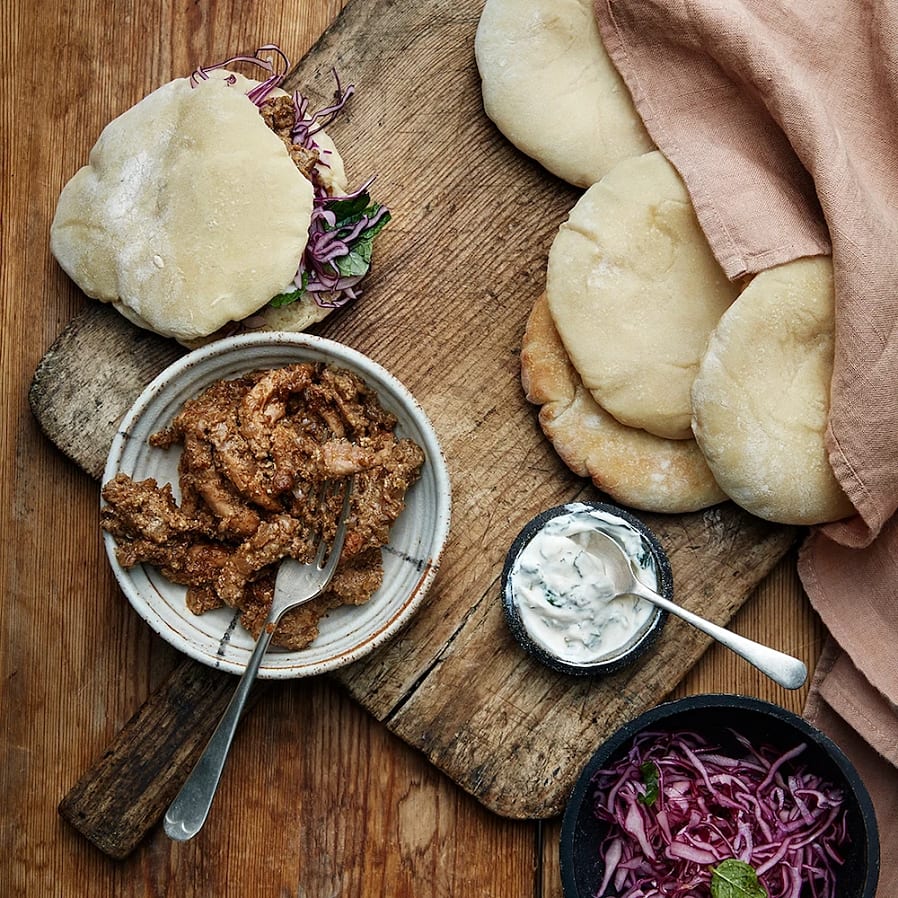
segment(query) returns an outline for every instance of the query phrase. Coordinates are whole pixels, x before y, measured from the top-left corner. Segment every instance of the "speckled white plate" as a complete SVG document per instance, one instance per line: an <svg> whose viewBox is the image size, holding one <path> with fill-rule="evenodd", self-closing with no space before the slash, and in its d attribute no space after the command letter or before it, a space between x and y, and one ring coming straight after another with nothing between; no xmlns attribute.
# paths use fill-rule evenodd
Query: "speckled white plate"
<svg viewBox="0 0 898 898"><path fill-rule="evenodd" d="M376 362L343 344L307 334L267 333L230 337L193 352L168 367L143 391L121 423L107 459L103 483L122 471L137 480L149 478L171 483L179 500L177 467L180 447L165 450L149 446L148 437L169 423L185 402L216 380L303 361L321 361L357 372L378 394L382 405L398 417L397 434L417 441L427 456L419 480L409 489L405 508L391 530L389 544L383 549L384 577L382 586L366 604L335 609L322 618L319 635L311 645L299 651L271 650L264 660L258 675L269 678L291 678L323 673L355 661L385 642L403 626L421 603L434 578L449 528L451 499L448 473L436 435L425 413L405 387ZM232 609L221 609L196 616L185 607L186 588L170 582L149 564L125 569L116 560L114 538L105 534L107 554L120 587L136 611L166 641L189 656L210 666L236 673L242 672L254 646Z"/></svg>

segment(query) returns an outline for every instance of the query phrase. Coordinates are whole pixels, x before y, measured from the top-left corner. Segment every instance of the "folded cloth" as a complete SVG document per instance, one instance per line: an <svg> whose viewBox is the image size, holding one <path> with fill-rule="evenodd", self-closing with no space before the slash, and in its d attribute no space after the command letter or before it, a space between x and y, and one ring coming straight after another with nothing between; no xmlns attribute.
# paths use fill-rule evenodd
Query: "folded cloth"
<svg viewBox="0 0 898 898"><path fill-rule="evenodd" d="M733 278L807 255L832 253L835 289L835 352L827 443L832 468L858 513L847 520L814 529L802 550L798 569L810 599L848 658L815 676L807 712L843 737L853 727L863 739L848 739L854 752L861 746L882 763L863 763L871 793L898 794L894 730L877 738L873 728L898 699L898 337L898 3L881 0L595 0L596 17L606 49L624 79L653 140L682 175L710 245L727 274ZM884 871L898 867L898 817L893 800L888 809L880 800ZM892 898L898 891L882 883L878 894Z"/></svg>
<svg viewBox="0 0 898 898"><path fill-rule="evenodd" d="M898 814L898 790L895 786L893 765L898 765L898 709L883 697L877 702L870 700L871 690L868 683L832 638L825 647L815 671L813 684L805 711L805 717L832 738L852 760L864 782L877 785L871 794L877 818L881 823L882 856L877 895L883 898L891 898L898 893L898 869L893 862L895 858L894 832Z"/></svg>

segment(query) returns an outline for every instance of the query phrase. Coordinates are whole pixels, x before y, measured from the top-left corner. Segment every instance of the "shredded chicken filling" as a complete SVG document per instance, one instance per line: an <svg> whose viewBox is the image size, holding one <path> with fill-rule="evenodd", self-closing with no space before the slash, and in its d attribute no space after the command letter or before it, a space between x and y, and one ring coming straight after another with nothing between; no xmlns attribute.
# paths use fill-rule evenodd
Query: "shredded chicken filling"
<svg viewBox="0 0 898 898"><path fill-rule="evenodd" d="M355 476L345 543L335 577L324 595L286 614L275 632L273 644L299 650L317 638L320 618L335 606L366 603L380 585L383 577L381 549L388 541L390 528L404 507L406 491L419 475L425 456L413 440L395 437L396 418L381 406L375 393L353 372L322 364L302 363L213 383L197 398L187 401L170 425L150 438L151 445L164 449L180 445L179 475L180 505L170 486L151 479L136 481L121 473L103 486L102 527L116 538L118 563L127 568L142 563L154 565L171 581L187 586L187 607L197 615L226 605L240 610L242 624L257 638L270 608L278 562L289 555L304 563L313 559L319 539L332 539L342 498L336 490L323 500L322 483Z"/></svg>
<svg viewBox="0 0 898 898"><path fill-rule="evenodd" d="M292 97L277 95L266 100L260 108L260 113L266 125L284 142L291 159L302 174L309 180L314 182L316 178L315 168L319 161L319 152L293 142L292 134L296 119L295 105Z"/></svg>

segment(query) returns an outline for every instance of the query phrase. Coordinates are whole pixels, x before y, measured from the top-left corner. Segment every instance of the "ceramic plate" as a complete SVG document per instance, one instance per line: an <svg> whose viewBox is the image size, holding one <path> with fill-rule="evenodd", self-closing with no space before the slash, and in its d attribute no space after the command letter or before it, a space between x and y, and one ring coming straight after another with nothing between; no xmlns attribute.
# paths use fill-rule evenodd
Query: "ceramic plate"
<svg viewBox="0 0 898 898"><path fill-rule="evenodd" d="M287 678L319 674L355 661L379 646L404 625L422 601L435 575L450 525L450 487L445 462L432 424L408 390L382 367L359 352L333 341L307 334L269 333L230 337L190 353L162 372L142 393L122 421L108 456L103 483L122 471L136 480L155 478L160 484L170 482L177 498L179 446L168 450L150 447L148 437L168 424L184 403L216 380L304 361L323 362L355 371L376 391L383 406L398 418L397 435L414 439L427 456L419 479L408 491L405 508L391 530L389 544L383 548L384 584L365 605L333 609L321 621L319 637L308 647L297 651L271 649L260 667L260 677ZM136 611L163 639L197 661L235 673L243 672L254 644L233 610L226 607L197 617L185 607L186 587L171 583L149 564L125 569L116 560L114 538L105 534L106 551L120 587Z"/></svg>

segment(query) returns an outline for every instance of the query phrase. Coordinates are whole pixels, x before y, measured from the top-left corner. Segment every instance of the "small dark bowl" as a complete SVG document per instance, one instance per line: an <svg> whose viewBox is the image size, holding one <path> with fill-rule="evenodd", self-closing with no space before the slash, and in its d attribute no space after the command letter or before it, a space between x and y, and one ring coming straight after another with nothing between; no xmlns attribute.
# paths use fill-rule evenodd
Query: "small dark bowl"
<svg viewBox="0 0 898 898"><path fill-rule="evenodd" d="M626 510L616 506L599 502L577 501L545 510L529 521L514 540L506 556L501 579L501 589L503 608L507 624L512 634L521 647L548 667L557 672L579 676L596 676L613 674L641 657L658 638L667 619L667 612L656 607L649 622L636 637L624 646L599 660L588 664L575 664L557 657L531 639L520 617L514 595L510 576L517 557L533 537L552 519L569 513L578 506L585 506L619 518L640 533L644 547L651 553L655 566L659 594L673 601L673 578L669 560L655 535L645 524Z"/></svg>
<svg viewBox="0 0 898 898"><path fill-rule="evenodd" d="M744 696L707 694L690 697L656 706L622 727L601 746L586 765L572 791L563 818L560 845L560 866L564 898L605 898L597 894L604 872L598 848L608 825L594 816L591 783L596 772L617 761L637 734L645 729L694 730L711 740L722 739L725 746L731 739L727 731L732 728L757 741L790 748L800 741L807 741L808 748L801 758L813 770L844 790L851 847L839 874L837 894L840 898L874 898L879 877L880 857L878 829L871 799L856 770L840 749L825 735L798 716L774 704Z"/></svg>

